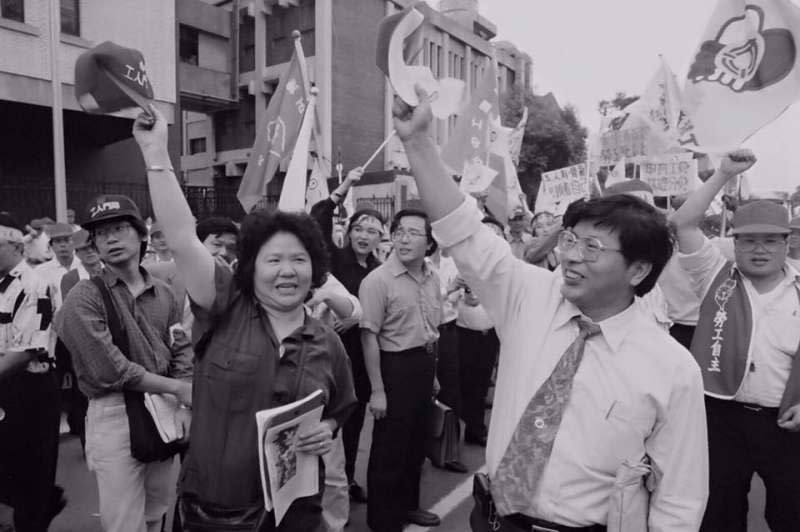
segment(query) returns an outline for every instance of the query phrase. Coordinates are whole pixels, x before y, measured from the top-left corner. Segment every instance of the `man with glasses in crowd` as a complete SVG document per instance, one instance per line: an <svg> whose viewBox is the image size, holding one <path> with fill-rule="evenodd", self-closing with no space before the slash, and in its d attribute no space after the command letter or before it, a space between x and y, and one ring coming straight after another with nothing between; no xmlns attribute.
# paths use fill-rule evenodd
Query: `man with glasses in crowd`
<svg viewBox="0 0 800 532"><path fill-rule="evenodd" d="M646 496L639 515L624 514L630 530L697 530L707 495L707 459L702 385L698 367L688 352L639 310L633 299L650 291L672 252L673 244L665 216L638 198L623 195L577 202L566 211L559 243L563 272L561 276L516 259L508 244L481 223L482 216L471 199L465 197L449 177L430 136L431 111L429 98L419 89L420 105L412 109L397 98L393 107L395 129L402 140L437 242L452 256L467 284L477 295L494 324L502 345L486 453L487 477L476 477L476 507L471 518L472 530L544 530L605 531L618 472L631 464L643 472L652 469L654 490ZM633 490L644 491L643 479L633 477Z"/></svg>
<svg viewBox="0 0 800 532"><path fill-rule="evenodd" d="M105 266L100 275L108 290L128 339L127 353L114 343L109 328L109 319L101 292L93 282L82 281L72 288L55 320L55 327L59 337L71 354L80 389L89 398L86 432L86 463L95 474L98 485L100 521L106 532L160 531L165 515L174 499L178 471L173 460L143 463L131 456L129 424L123 390L173 394L183 406L191 406L192 353L186 334L180 334L182 308L173 291L162 281L149 274L140 264L147 247L147 229L137 206L129 197L121 195L102 195L94 199L88 206L84 223ZM176 412L175 421L187 437L192 411L182 408Z"/></svg>
<svg viewBox="0 0 800 532"><path fill-rule="evenodd" d="M800 519L800 405L800 315L800 273L786 261L790 226L788 212L784 206L767 200L754 201L739 207L732 218L735 261L728 261L719 249L711 244L698 227L710 203L726 182L755 164L755 157L749 150L737 150L725 156L717 172L689 197L673 218L679 240L681 265L688 273L701 300L699 318L691 349L702 371L706 395L710 461L710 495L701 531L745 532L747 524L747 497L754 472L758 473L766 485L767 499L765 517L772 532L797 530Z"/></svg>
<svg viewBox="0 0 800 532"><path fill-rule="evenodd" d="M431 404L435 379L437 330L441 320L442 302L438 278L424 258L436 250L427 215L420 210L406 209L398 212L393 218L390 229L395 249L386 262L367 275L362 282L359 293L363 314L360 326L364 357L371 387L369 408L375 420L368 467L368 524L374 532L400 532L407 522L427 527L439 525L438 515L419 509L419 486L423 461L427 414Z"/></svg>

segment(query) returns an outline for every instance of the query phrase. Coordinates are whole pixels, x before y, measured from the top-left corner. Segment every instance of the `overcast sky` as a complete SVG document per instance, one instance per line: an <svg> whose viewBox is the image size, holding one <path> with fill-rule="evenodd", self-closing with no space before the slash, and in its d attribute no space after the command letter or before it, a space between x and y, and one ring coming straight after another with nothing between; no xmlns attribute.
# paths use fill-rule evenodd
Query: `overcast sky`
<svg viewBox="0 0 800 532"><path fill-rule="evenodd" d="M533 88L538 95L552 91L562 106L569 103L576 107L583 124L592 130L598 127L597 103L621 91L631 94L640 94L658 66L658 55L662 54L677 76L681 87L689 65L716 0L481 0L480 12L498 26L498 39L509 40L533 57ZM760 162L749 172L752 188L793 190L800 180L800 103L796 105L745 143L756 152ZM799 6L800 0L791 0Z"/></svg>

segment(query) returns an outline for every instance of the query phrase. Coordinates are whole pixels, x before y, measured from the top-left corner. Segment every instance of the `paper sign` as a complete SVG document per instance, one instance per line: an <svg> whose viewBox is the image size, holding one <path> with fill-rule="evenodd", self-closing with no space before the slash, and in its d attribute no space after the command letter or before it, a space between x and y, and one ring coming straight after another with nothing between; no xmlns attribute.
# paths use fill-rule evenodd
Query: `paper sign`
<svg viewBox="0 0 800 532"><path fill-rule="evenodd" d="M628 159L648 155L648 134L649 128L644 126L626 129L609 131L600 135L600 159L599 164L602 166L612 166L625 157Z"/></svg>
<svg viewBox="0 0 800 532"><path fill-rule="evenodd" d="M640 163L640 179L651 186L655 196L666 196L686 194L690 192L697 175L697 162L690 153L683 153L665 157L651 158Z"/></svg>
<svg viewBox="0 0 800 532"><path fill-rule="evenodd" d="M585 163L579 164L553 171L542 173L539 195L545 197L548 201L553 203L564 202L568 203L581 198L589 196L589 185Z"/></svg>

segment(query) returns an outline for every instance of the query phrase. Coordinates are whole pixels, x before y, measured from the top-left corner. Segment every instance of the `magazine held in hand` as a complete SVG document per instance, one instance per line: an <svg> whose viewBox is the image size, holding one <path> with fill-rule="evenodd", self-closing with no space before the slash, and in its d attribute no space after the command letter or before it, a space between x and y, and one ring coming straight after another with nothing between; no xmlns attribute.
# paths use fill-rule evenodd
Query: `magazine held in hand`
<svg viewBox="0 0 800 532"><path fill-rule="evenodd" d="M275 524L278 525L293 501L299 498L313 495L319 492L319 458L314 455L295 451L299 434L316 425L321 419L324 403L322 390L317 390L304 398L289 404L256 412L258 442L258 454L266 511L275 510Z"/></svg>

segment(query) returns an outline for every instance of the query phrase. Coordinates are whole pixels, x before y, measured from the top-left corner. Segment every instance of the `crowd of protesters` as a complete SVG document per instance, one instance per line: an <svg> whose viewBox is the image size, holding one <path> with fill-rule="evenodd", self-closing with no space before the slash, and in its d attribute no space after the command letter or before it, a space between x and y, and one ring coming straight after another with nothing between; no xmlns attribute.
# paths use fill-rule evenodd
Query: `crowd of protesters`
<svg viewBox="0 0 800 532"><path fill-rule="evenodd" d="M426 98L417 109L395 103L395 127L406 148L425 209L402 209L389 220L368 205L345 215L341 202L364 173L359 167L308 214L257 209L238 222L221 216L195 221L170 166L165 122L156 109L136 120L133 131L144 157L156 223L144 220L137 205L124 195L101 195L65 224L41 217L22 227L9 212L0 212L0 502L13 509L13 522L0 524L0 530L45 531L70 497L55 483L61 415L79 439L98 486L100 522L108 532L179 530L341 531L348 524L350 503L366 503L368 527L377 532L399 532L407 524L438 526L440 517L420 507L420 485L429 408L435 396L464 422L463 444L486 447L487 474L476 477L472 530L608 530L622 522L626 530L745 531L748 489L756 472L767 488L766 519L773 531L795 531L800 520L800 366L793 363L800 341L800 222L777 202L759 200L737 206L725 235L707 209L727 181L754 165L755 155L743 149L728 154L700 188L670 211L658 208L649 187L638 180L600 188L600 197L575 202L563 213L514 211L498 220L462 194L446 172L428 136L430 108ZM279 525L265 509L257 457L255 412L298 400L320 388L325 401L321 422L298 436L294 451L319 457L320 492L295 501ZM131 401L141 392L175 395L182 445L159 459L142 458L131 443ZM359 443L367 411L374 419L365 486L355 480ZM462 475L468 469L457 457L441 466Z"/></svg>

